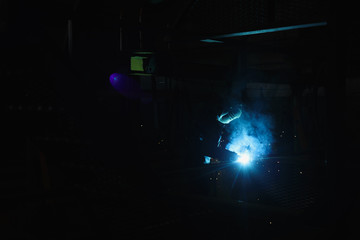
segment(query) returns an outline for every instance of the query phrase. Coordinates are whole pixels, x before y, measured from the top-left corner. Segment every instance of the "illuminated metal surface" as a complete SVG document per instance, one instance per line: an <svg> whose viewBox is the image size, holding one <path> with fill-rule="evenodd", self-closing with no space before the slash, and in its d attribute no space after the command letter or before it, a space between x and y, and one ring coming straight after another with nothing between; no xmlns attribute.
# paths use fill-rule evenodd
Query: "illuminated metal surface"
<svg viewBox="0 0 360 240"><path fill-rule="evenodd" d="M204 164L210 164L211 160L211 157L208 156L204 156Z"/></svg>
<svg viewBox="0 0 360 240"><path fill-rule="evenodd" d="M234 120L240 118L242 113L242 111L241 107L234 107L231 111L223 113L219 116L217 116L217 120L222 123L224 124L228 124Z"/></svg>

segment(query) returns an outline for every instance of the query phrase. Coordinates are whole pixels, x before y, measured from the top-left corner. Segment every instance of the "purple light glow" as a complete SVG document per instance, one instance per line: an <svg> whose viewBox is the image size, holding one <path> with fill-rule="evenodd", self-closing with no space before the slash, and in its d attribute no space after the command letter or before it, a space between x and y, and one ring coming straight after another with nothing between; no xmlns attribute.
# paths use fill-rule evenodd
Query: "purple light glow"
<svg viewBox="0 0 360 240"><path fill-rule="evenodd" d="M124 85L124 81L127 81L127 76L122 74L116 73L114 73L110 75L110 82L113 87L117 90L121 89L122 88L124 87L121 85Z"/></svg>
<svg viewBox="0 0 360 240"><path fill-rule="evenodd" d="M109 79L111 84L115 90L119 92L122 95L128 98L137 98L140 96L141 92L139 84L133 79L128 76L124 74L116 73L112 73L114 74L111 74Z"/></svg>

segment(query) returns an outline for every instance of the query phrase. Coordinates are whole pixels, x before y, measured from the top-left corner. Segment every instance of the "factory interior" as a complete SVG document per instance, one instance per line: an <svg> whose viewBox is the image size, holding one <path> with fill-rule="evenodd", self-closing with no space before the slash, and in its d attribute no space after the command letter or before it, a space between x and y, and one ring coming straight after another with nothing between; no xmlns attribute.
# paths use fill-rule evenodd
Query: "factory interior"
<svg viewBox="0 0 360 240"><path fill-rule="evenodd" d="M355 4L316 0L107 0L100 1L60 0L47 1L0 0L1 63L0 74L4 87L4 150L0 168L1 202L0 213L1 239L316 239L359 239L359 188L357 184L360 168L357 155L360 137L360 21L357 17Z"/></svg>

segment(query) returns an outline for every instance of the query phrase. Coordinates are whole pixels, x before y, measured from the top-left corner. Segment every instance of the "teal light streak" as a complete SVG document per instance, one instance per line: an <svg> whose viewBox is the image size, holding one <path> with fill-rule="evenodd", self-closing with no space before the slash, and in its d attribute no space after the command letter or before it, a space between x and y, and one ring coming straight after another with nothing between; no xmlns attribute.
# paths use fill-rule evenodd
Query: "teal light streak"
<svg viewBox="0 0 360 240"><path fill-rule="evenodd" d="M212 37L212 39L210 39L200 40L203 42L222 42L214 39L228 38L237 37L243 36L260 34L267 33L283 31L298 29L314 27L325 26L327 25L327 22L318 22L316 23L305 24L289 26L273 28L258 30L249 31L243 32L233 33L220 35Z"/></svg>
<svg viewBox="0 0 360 240"><path fill-rule="evenodd" d="M201 42L212 43L224 43L221 41L210 39L203 39L205 40L201 40Z"/></svg>

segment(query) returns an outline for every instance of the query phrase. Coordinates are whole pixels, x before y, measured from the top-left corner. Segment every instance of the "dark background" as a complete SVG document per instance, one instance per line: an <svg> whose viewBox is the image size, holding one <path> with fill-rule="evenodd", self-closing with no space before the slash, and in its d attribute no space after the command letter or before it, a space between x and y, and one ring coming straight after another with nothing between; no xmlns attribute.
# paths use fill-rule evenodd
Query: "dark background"
<svg viewBox="0 0 360 240"><path fill-rule="evenodd" d="M108 239L129 239L141 237L148 239L196 238L223 239L241 238L246 239L300 239L307 238L328 239L340 235L342 239L355 239L359 234L358 180L359 112L359 23L355 7L346 3L334 5L327 1L281 0L257 1L221 0L75 1L13 1L1 0L0 5L1 62L0 71L4 101L3 147L0 174L1 195L0 222L2 239L74 239L94 237ZM273 120L272 134L274 138L269 159L260 162L250 170L242 169L224 163L203 165L203 156L212 151L223 162L227 155L215 148L222 127L215 117L236 102L244 102L249 110L269 114ZM109 75L115 72L130 74L130 59L138 51L154 52L156 70L151 75L131 77L141 85L142 96L130 99L115 91L109 82ZM205 43L200 40L223 34L310 23L327 22L327 26L222 39L223 43Z"/></svg>

